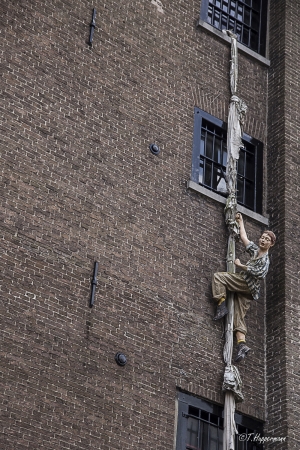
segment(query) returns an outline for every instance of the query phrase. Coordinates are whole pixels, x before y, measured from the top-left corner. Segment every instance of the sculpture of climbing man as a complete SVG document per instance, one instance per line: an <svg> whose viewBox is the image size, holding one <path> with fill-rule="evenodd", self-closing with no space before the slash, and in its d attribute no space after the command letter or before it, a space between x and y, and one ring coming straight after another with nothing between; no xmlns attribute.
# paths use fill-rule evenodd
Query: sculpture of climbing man
<svg viewBox="0 0 300 450"><path fill-rule="evenodd" d="M213 297L218 303L216 314L213 320L218 320L225 316L228 312L226 305L226 290L234 292L234 330L237 341L237 354L234 362L238 362L245 358L250 349L245 342L247 331L245 320L245 316L250 306L251 301L259 299L260 287L260 281L267 275L269 264L268 250L275 244L276 238L275 234L271 231L264 231L259 240L258 246L249 240L246 233L241 213L237 213L236 218L240 228L240 237L247 251L251 257L249 261L245 265L241 263L239 259L235 259L234 263L236 267L243 270L239 273L218 272L214 274L212 284Z"/></svg>

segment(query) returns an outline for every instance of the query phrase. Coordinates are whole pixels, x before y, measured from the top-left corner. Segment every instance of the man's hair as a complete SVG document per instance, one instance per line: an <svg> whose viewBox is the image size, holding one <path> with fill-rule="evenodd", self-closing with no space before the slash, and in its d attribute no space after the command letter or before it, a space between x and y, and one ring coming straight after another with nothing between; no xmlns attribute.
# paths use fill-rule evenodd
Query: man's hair
<svg viewBox="0 0 300 450"><path fill-rule="evenodd" d="M276 237L274 233L272 231L268 230L267 230L263 232L263 234L267 234L270 237L272 245L274 245L276 241Z"/></svg>

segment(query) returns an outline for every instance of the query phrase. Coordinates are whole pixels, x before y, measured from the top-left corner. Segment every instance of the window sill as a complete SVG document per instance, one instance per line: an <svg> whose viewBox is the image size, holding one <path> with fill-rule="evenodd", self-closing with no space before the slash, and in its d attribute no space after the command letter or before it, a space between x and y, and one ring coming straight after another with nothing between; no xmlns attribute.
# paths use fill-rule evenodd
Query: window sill
<svg viewBox="0 0 300 450"><path fill-rule="evenodd" d="M230 45L231 41L230 37L225 34L209 24L205 22L201 19L199 19L197 23L197 26L203 28L213 34L217 37L229 43ZM269 67L270 65L270 60L264 57L253 51L247 47L238 42L237 41L237 46L240 51L245 54L253 58L263 64Z"/></svg>
<svg viewBox="0 0 300 450"><path fill-rule="evenodd" d="M209 190L198 184L190 180L187 183L187 188L191 189L200 193L201 194L214 200L225 205L226 203L226 198L214 192ZM240 205L238 205L238 211L242 213L244 215L264 225L269 225L269 219L244 207Z"/></svg>

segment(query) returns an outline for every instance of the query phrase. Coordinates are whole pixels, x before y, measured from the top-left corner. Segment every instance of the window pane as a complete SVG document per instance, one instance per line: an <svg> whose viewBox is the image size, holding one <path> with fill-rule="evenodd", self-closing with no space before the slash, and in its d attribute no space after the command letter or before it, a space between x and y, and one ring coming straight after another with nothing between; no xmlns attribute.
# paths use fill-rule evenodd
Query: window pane
<svg viewBox="0 0 300 450"><path fill-rule="evenodd" d="M252 17L251 28L256 31L259 31L259 14L254 12L252 12Z"/></svg>
<svg viewBox="0 0 300 450"><path fill-rule="evenodd" d="M192 406L189 406L189 414L197 417L199 416L199 409Z"/></svg>
<svg viewBox="0 0 300 450"><path fill-rule="evenodd" d="M210 25L212 22L212 7L208 7L208 16L207 20Z"/></svg>
<svg viewBox="0 0 300 450"><path fill-rule="evenodd" d="M233 17L237 16L236 15L236 3L235 1L231 1L230 5L229 14Z"/></svg>
<svg viewBox="0 0 300 450"><path fill-rule="evenodd" d="M210 131L212 133L216 132L215 131L215 127L214 124L209 122L203 121L206 129Z"/></svg>
<svg viewBox="0 0 300 450"><path fill-rule="evenodd" d="M212 188L216 190L217 190L219 181L220 181L221 173L219 168L215 165L214 164L213 171L213 177Z"/></svg>
<svg viewBox="0 0 300 450"><path fill-rule="evenodd" d="M242 33L242 27L241 25L237 23L236 26L236 33L238 41L242 40L241 39Z"/></svg>
<svg viewBox="0 0 300 450"><path fill-rule="evenodd" d="M209 413L205 411L202 410L201 413L201 419L208 421L209 419Z"/></svg>
<svg viewBox="0 0 300 450"><path fill-rule="evenodd" d="M237 19L241 21L243 20L243 9L242 5L238 5Z"/></svg>
<svg viewBox="0 0 300 450"><path fill-rule="evenodd" d="M205 153L205 137L202 133L201 137L200 146L200 155L204 155Z"/></svg>
<svg viewBox="0 0 300 450"><path fill-rule="evenodd" d="M218 175L218 181L219 179L217 186L217 191L218 191L223 194L227 192L227 189L225 180L219 168Z"/></svg>
<svg viewBox="0 0 300 450"><path fill-rule="evenodd" d="M210 428L210 435L209 446L209 450L218 450L219 448L219 444L218 446L219 441L218 436L218 431L217 427L215 427L211 425Z"/></svg>
<svg viewBox="0 0 300 450"><path fill-rule="evenodd" d="M245 183L245 205L250 208L253 209L254 207L254 188L253 183L250 182L246 180Z"/></svg>
<svg viewBox="0 0 300 450"><path fill-rule="evenodd" d="M258 11L260 11L261 4L261 0L253 0L252 3L252 7Z"/></svg>
<svg viewBox="0 0 300 450"><path fill-rule="evenodd" d="M243 43L248 46L249 44L249 29L245 27L243 28L242 43Z"/></svg>
<svg viewBox="0 0 300 450"><path fill-rule="evenodd" d="M245 25L249 25L250 27L250 17L251 17L250 13L250 9L246 8L244 10L244 23Z"/></svg>
<svg viewBox="0 0 300 450"><path fill-rule="evenodd" d="M245 4L249 5L250 7L251 5L251 0L245 0Z"/></svg>
<svg viewBox="0 0 300 450"><path fill-rule="evenodd" d="M246 444L248 444L248 441L247 443L239 439L237 435L236 444L236 450L245 450ZM243 435L247 434L247 432L246 428L242 427L241 425L237 425L238 433L239 435Z"/></svg>
<svg viewBox="0 0 300 450"><path fill-rule="evenodd" d="M251 49L255 50L256 52L258 49L258 36L256 32L252 31L251 30L250 45Z"/></svg>
<svg viewBox="0 0 300 450"><path fill-rule="evenodd" d="M237 182L237 201L241 203L244 203L244 183L242 178L240 177L238 177Z"/></svg>
<svg viewBox="0 0 300 450"><path fill-rule="evenodd" d="M218 28L219 28L220 22L220 13L217 11L215 11L214 16L213 25Z"/></svg>
<svg viewBox="0 0 300 450"><path fill-rule="evenodd" d="M216 425L218 425L218 416L217 416L213 414L211 414L210 417L210 422Z"/></svg>
<svg viewBox="0 0 300 450"><path fill-rule="evenodd" d="M223 12L228 13L228 1L224 0L223 0L223 4L222 6Z"/></svg>
<svg viewBox="0 0 300 450"><path fill-rule="evenodd" d="M187 444L196 448L198 448L198 429L199 421L190 417L188 418L187 433Z"/></svg>
<svg viewBox="0 0 300 450"><path fill-rule="evenodd" d="M246 178L247 178L253 181L255 180L255 157L253 154L247 153L246 156L246 161L245 174Z"/></svg>
<svg viewBox="0 0 300 450"><path fill-rule="evenodd" d="M203 178L204 166L204 162L202 158L200 160L199 175L199 183L202 184L203 184Z"/></svg>
<svg viewBox="0 0 300 450"><path fill-rule="evenodd" d="M206 151L205 153L208 158L213 159L213 135L207 133L206 142Z"/></svg>
<svg viewBox="0 0 300 450"><path fill-rule="evenodd" d="M239 424L235 425L237 426L238 433L241 434L247 434L247 428L246 428L243 426Z"/></svg>
<svg viewBox="0 0 300 450"><path fill-rule="evenodd" d="M240 151L238 162L238 174L240 175L244 175L245 158L245 151L241 150Z"/></svg>
<svg viewBox="0 0 300 450"><path fill-rule="evenodd" d="M204 174L205 172L204 180L204 184L210 187L211 187L212 169L212 167L211 163L206 162L205 167L205 169Z"/></svg>
<svg viewBox="0 0 300 450"><path fill-rule="evenodd" d="M229 19L229 29L234 31L235 33L235 21L231 19Z"/></svg>
<svg viewBox="0 0 300 450"><path fill-rule="evenodd" d="M200 443L200 448L207 449L209 448L208 441L208 429L209 427L207 423L201 422Z"/></svg>
<svg viewBox="0 0 300 450"><path fill-rule="evenodd" d="M222 31L224 29L228 29L228 20L227 15L222 14L221 27Z"/></svg>
<svg viewBox="0 0 300 450"><path fill-rule="evenodd" d="M215 0L215 5L220 8L221 6L221 1L219 0Z"/></svg>
<svg viewBox="0 0 300 450"><path fill-rule="evenodd" d="M224 172L226 170L227 160L227 145L226 147L225 142L224 140L223 147L223 155L222 162Z"/></svg>
<svg viewBox="0 0 300 450"><path fill-rule="evenodd" d="M214 161L220 164L221 164L221 142L220 138L216 137L215 139L214 154Z"/></svg>
<svg viewBox="0 0 300 450"><path fill-rule="evenodd" d="M245 442L241 441L243 440L238 439L236 443L237 444L236 446L236 450L245 450Z"/></svg>

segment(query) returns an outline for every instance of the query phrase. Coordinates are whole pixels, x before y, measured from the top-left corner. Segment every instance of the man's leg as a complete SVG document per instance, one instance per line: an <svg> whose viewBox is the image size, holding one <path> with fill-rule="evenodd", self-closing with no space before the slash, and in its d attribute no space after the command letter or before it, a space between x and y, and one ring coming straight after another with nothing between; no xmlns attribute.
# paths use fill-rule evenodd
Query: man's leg
<svg viewBox="0 0 300 450"><path fill-rule="evenodd" d="M212 289L213 297L218 303L216 314L213 319L215 321L219 320L223 317L228 314L228 309L227 309L225 301L226 297L227 276L227 272L218 272L220 273L215 273L213 276L212 285Z"/></svg>
<svg viewBox="0 0 300 450"><path fill-rule="evenodd" d="M225 302L226 296L226 290L248 294L250 293L248 286L241 274L236 274L225 272L218 272L213 275L212 285L212 289L213 297L218 303L217 311L215 316L212 320L218 320L225 316L228 312Z"/></svg>
<svg viewBox="0 0 300 450"><path fill-rule="evenodd" d="M243 293L237 292L234 297L234 330L236 334L237 344L237 352L235 362L238 362L245 358L250 349L246 344L246 340L247 328L245 321L245 316L250 307L252 296L248 289L248 293Z"/></svg>
<svg viewBox="0 0 300 450"><path fill-rule="evenodd" d="M225 272L220 272L213 275L212 286L213 296L218 302L217 312L213 320L218 320L223 317L229 312L225 304L226 294L226 289L235 293L234 300L234 330L236 333L236 337L238 341L237 354L234 362L238 362L245 358L250 350L251 349L245 345L245 338L247 331L245 320L245 316L250 306L252 296L247 284L241 274L233 274Z"/></svg>

